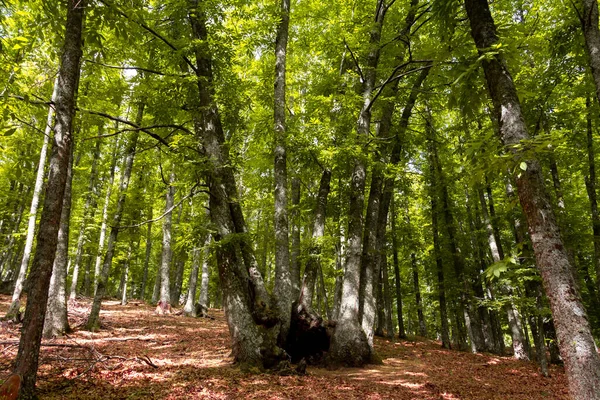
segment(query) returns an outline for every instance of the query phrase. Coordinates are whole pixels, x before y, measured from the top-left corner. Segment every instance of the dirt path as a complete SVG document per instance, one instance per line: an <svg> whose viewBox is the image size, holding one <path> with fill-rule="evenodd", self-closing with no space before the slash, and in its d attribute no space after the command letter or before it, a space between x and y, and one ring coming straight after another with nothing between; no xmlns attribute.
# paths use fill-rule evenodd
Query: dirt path
<svg viewBox="0 0 600 400"><path fill-rule="evenodd" d="M316 399L478 399L568 399L566 381L562 368L553 367L550 378L541 378L534 363L517 362L507 358L443 350L434 341L395 341L377 340L376 345L385 365L356 369L340 369L333 371L310 367L306 376L279 376L243 373L231 365L228 334L222 311L212 310L215 320L154 315L152 307L136 302L122 307L116 302L106 301L101 314L104 329L97 334L77 330L66 338L43 342L49 344L66 344L70 347L46 346L42 348L38 386L41 399ZM5 343L18 340L18 326L1 322L0 330L0 367L0 383L8 376L18 346ZM73 305L70 319L72 327L83 323L90 302L82 300ZM0 314L4 314L10 301L9 296L0 296Z"/></svg>

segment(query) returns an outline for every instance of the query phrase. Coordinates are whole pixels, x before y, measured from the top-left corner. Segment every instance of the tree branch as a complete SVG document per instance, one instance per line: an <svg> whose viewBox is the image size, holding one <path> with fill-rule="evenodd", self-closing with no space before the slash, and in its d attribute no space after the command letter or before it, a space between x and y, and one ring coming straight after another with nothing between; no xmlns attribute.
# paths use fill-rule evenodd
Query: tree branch
<svg viewBox="0 0 600 400"><path fill-rule="evenodd" d="M171 76L180 77L184 78L190 76L185 74L170 74L150 69L141 67L133 66L124 66L110 65L102 63L89 59L85 59L82 61L98 65L107 68L111 69L128 70L135 70L154 74L164 76Z"/></svg>
<svg viewBox="0 0 600 400"><path fill-rule="evenodd" d="M352 50L349 46L345 39L346 38L343 39L345 46L350 53L353 60L358 70L358 72L361 78L361 82L364 82L365 80L362 70L359 64L357 59L354 54Z"/></svg>

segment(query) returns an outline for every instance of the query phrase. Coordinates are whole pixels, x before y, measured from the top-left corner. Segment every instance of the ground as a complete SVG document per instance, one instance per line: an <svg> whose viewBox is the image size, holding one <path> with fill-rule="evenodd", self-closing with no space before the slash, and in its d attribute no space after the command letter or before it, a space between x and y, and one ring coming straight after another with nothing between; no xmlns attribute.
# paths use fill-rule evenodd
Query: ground
<svg viewBox="0 0 600 400"><path fill-rule="evenodd" d="M101 312L102 330L96 334L77 329L84 321L91 302L87 299L81 299L71 305L69 319L76 331L65 338L45 341L41 353L38 380L38 393L42 399L342 399L413 399L417 400L450 399L568 399L566 379L562 367L552 367L550 378L542 378L535 363L488 355L478 355L441 349L439 342L421 339L391 341L376 338L376 349L383 359L383 365L333 370L309 367L305 376L285 376L244 373L231 364L229 337L223 313L217 310L209 310L215 319L197 319L174 315L160 316L154 314L154 307L135 301L123 307L116 301L105 301ZM16 355L19 326L3 321L0 326L0 383L7 378ZM0 295L0 315L4 314L8 308L10 297Z"/></svg>

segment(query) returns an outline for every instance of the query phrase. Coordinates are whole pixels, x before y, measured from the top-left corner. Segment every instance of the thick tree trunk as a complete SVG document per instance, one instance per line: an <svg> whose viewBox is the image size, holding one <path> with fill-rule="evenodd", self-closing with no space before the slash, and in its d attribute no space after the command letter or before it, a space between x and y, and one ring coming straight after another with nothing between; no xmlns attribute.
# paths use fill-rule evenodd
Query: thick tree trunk
<svg viewBox="0 0 600 400"><path fill-rule="evenodd" d="M67 314L67 301L66 292L68 257L69 236L71 209L73 169L73 144L72 147L68 167L63 200L57 246L49 288L47 306L43 332L44 338L50 338L60 336L70 331Z"/></svg>
<svg viewBox="0 0 600 400"><path fill-rule="evenodd" d="M92 162L87 195L85 200L82 219L77 242L77 246L72 279L69 298L74 300L77 295L77 290L80 266L83 256L83 249L86 238L85 232L90 220L93 219L96 209L95 205L98 192L97 176L98 172L98 162L100 158L101 150L101 141L97 140L94 152L94 157ZM102 134L103 129L100 126L98 130L99 135Z"/></svg>
<svg viewBox="0 0 600 400"><path fill-rule="evenodd" d="M102 219L97 252L94 271L93 289L93 293L95 296L99 280L106 233L107 229L108 213L114 180L117 161L117 156L119 145L119 137L116 137L112 154L110 170L109 171L109 176L103 208L102 215Z"/></svg>
<svg viewBox="0 0 600 400"><path fill-rule="evenodd" d="M33 246L38 208L39 207L40 197L44 185L45 169L48 147L53 131L54 121L55 105L51 105L49 109L44 134L44 138L40 154L40 156L28 219L28 228L23 256L16 281L14 286L11 304L6 315L9 319L18 312L20 307L20 300ZM55 104L59 92L58 83L58 77L55 82L51 101Z"/></svg>
<svg viewBox="0 0 600 400"><path fill-rule="evenodd" d="M338 322L333 336L329 355L332 362L345 364L353 366L360 366L370 361L373 351L373 333L375 309L373 290L374 265L370 264L365 265L365 269L361 274L361 265L363 238L363 217L365 184L367 171L366 160L364 156L360 155L355 158L350 191L350 203L348 211L348 223L346 261ZM371 120L372 94L376 79L376 70L379 62L381 33L387 8L384 0L378 0L374 21L371 29L369 41L369 49L363 69L362 84L362 92L363 104L357 123L357 144L363 147L370 135ZM364 280L364 299L362 317L359 309L361 304L360 297L361 280Z"/></svg>
<svg viewBox="0 0 600 400"><path fill-rule="evenodd" d="M214 96L212 65L212 59L206 46L196 44L195 51L198 95L193 113L195 131L201 141L206 154L207 161L206 180L211 194L209 202L210 217L214 228L213 239L217 243L216 254L224 306L232 343L232 353L235 361L246 367L254 366L260 368L271 367L284 357L282 350L277 345L279 319L270 308L270 299L267 293L253 254L252 248L247 241L246 228L237 190L237 186L229 156L229 149L225 139L217 105ZM201 43L206 43L208 39L206 23L206 15L198 0L190 0L189 18L194 39Z"/></svg>
<svg viewBox="0 0 600 400"><path fill-rule="evenodd" d="M139 131L132 132L126 147L124 165L120 183L117 203L111 227L111 231L108 239L107 250L102 263L102 267L95 292L91 310L85 325L85 329L91 331L97 331L100 327L100 312L102 300L105 294L111 265L114 254L121 221L127 196L127 191L129 184L133 166L136 149L139 136ZM139 103L137 113L136 124L141 125L144 111L144 103Z"/></svg>
<svg viewBox="0 0 600 400"><path fill-rule="evenodd" d="M210 237L208 237L203 250L202 268L201 277L200 293L198 301L201 305L208 308L210 304L209 299L209 283L210 273L209 269L210 245Z"/></svg>
<svg viewBox="0 0 600 400"><path fill-rule="evenodd" d="M175 176L173 172L170 174L169 185L166 190L165 201L165 215L163 219L162 232L163 232L162 241L162 248L160 270L160 287L159 302L158 302L161 312L170 312L171 299L170 284L170 274L169 274L172 258L172 249L171 245L172 235L172 210L174 203L175 188L174 184Z"/></svg>
<svg viewBox="0 0 600 400"><path fill-rule="evenodd" d="M312 305L316 284L318 271L320 267L320 258L322 245L321 242L324 235L327 205L327 201L330 190L331 170L324 169L320 182L319 190L315 207L311 242L308 259L305 267L301 298L300 302L310 313L312 310Z"/></svg>
<svg viewBox="0 0 600 400"><path fill-rule="evenodd" d="M283 345L287 340L290 323L294 290L293 279L290 268L289 233L287 197L287 158L286 151L287 143L286 120L285 116L286 108L286 60L290 10L290 0L281 0L279 14L281 18L277 30L275 52L276 63L275 69L274 106L275 147L274 152L274 180L275 186L274 197L275 261L275 278L274 293L275 303L280 319L279 343Z"/></svg>
<svg viewBox="0 0 600 400"><path fill-rule="evenodd" d="M398 254L399 249L398 246L398 242L396 230L396 214L394 197L392 195L391 204L391 214L390 218L391 222L392 249L395 284L397 314L399 338L404 340L406 337L406 332L404 324L402 294L402 283L400 273Z"/></svg>
<svg viewBox="0 0 600 400"><path fill-rule="evenodd" d="M585 310L572 274L569 258L564 247L549 199L545 190L539 162L530 158L526 163L527 169L521 172L517 180L518 196L528 221L530 237L554 318L561 354L565 364L571 396L576 399L600 399L600 357L597 352ZM482 62L489 90L496 112L503 141L519 159L521 155L519 148L522 141L530 139L521 110L517 92L502 54L495 54L485 58ZM496 28L486 0L464 0L474 40L480 53L484 54L498 42Z"/></svg>
<svg viewBox="0 0 600 400"><path fill-rule="evenodd" d="M75 97L79 80L82 39L82 30L86 0L72 0L67 3L68 10L66 24L65 39L59 72L55 103L56 117L54 128L54 139L50 159L48 180L37 240L37 245L30 274L30 282L28 298L14 372L22 378L19 394L19 398L24 399L34 398L39 352L48 296L48 291L57 244L59 224L61 216L69 160L72 142L72 124L75 111Z"/></svg>

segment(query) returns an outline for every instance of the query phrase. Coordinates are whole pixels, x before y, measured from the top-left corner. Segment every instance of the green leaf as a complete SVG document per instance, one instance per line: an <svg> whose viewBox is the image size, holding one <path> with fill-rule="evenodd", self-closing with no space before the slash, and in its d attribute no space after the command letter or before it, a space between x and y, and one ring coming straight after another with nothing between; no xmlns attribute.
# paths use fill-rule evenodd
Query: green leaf
<svg viewBox="0 0 600 400"><path fill-rule="evenodd" d="M527 165L526 162L521 162L520 165L520 169L524 171L528 170L527 169Z"/></svg>

